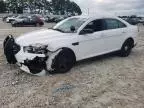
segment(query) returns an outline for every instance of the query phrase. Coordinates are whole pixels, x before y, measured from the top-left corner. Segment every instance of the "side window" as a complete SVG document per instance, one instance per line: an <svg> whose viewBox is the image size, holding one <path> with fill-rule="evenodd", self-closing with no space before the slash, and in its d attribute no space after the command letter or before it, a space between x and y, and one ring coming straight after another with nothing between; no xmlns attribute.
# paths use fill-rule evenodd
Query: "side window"
<svg viewBox="0 0 144 108"><path fill-rule="evenodd" d="M127 26L125 24L120 21L118 21L119 27L120 28L125 28Z"/></svg>
<svg viewBox="0 0 144 108"><path fill-rule="evenodd" d="M120 21L115 19L105 19L105 25L107 30L110 29L115 29L122 28L126 27L126 25Z"/></svg>
<svg viewBox="0 0 144 108"><path fill-rule="evenodd" d="M94 31L95 32L104 30L103 29L103 23L101 19L99 20L95 20L87 24L85 28L83 29L90 29Z"/></svg>
<svg viewBox="0 0 144 108"><path fill-rule="evenodd" d="M107 30L110 29L114 29L119 28L119 24L118 24L117 20L109 19L105 19L106 28Z"/></svg>

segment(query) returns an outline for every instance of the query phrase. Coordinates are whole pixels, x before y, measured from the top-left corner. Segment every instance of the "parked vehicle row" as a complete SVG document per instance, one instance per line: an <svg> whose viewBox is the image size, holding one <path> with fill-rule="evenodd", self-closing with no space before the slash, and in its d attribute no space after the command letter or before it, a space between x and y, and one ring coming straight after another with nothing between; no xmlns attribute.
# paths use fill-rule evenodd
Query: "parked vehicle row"
<svg viewBox="0 0 144 108"><path fill-rule="evenodd" d="M36 26L43 26L44 24L44 22L51 23L51 22L56 23L61 21L65 19L66 18L68 17L64 16L48 16L48 15L43 17L42 15L36 14L34 15L8 15L4 17L3 16L3 21L8 23L12 23L10 24L14 27L19 26L27 26L31 25Z"/></svg>
<svg viewBox="0 0 144 108"><path fill-rule="evenodd" d="M11 23L12 27L23 26L43 26L44 24L44 19L39 15L9 15L4 17L3 16L3 21L9 23Z"/></svg>
<svg viewBox="0 0 144 108"><path fill-rule="evenodd" d="M56 22L56 23L61 21L67 18L67 16L45 16L45 22Z"/></svg>
<svg viewBox="0 0 144 108"><path fill-rule="evenodd" d="M39 17L35 15L34 15L27 17L23 17L22 19L16 18L18 19L14 19L16 20L11 22L11 23L13 27L22 26L32 26L30 25L37 26L43 26L44 25L44 21Z"/></svg>
<svg viewBox="0 0 144 108"><path fill-rule="evenodd" d="M142 24L144 25L144 19L142 18L135 17L133 18L129 17L131 18L121 18L124 20L133 25Z"/></svg>

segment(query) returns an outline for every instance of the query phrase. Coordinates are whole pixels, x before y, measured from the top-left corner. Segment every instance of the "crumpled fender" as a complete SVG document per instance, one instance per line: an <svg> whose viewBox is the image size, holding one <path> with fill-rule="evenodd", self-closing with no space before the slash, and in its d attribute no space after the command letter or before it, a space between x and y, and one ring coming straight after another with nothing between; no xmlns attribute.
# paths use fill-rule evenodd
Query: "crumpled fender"
<svg viewBox="0 0 144 108"><path fill-rule="evenodd" d="M61 49L57 49L56 51L49 51L48 55L49 57L47 61L46 60L47 67L48 72L49 71L53 71L54 69L52 67L55 57L59 54L60 51L62 51L62 48L59 48Z"/></svg>

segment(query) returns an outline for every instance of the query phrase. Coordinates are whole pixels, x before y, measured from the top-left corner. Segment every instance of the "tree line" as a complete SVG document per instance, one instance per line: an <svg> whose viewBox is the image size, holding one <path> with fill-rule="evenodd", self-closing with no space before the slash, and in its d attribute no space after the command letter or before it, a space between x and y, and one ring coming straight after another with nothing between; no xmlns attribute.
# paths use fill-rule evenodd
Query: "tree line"
<svg viewBox="0 0 144 108"><path fill-rule="evenodd" d="M82 13L80 8L75 2L68 0L50 0L52 1L44 0L4 0L6 1L0 0L0 11L1 13L8 12L19 13L23 13L23 10L28 10L32 13L36 13L34 12L41 13L43 11L45 13L47 12L59 15L59 14L61 15L70 14L74 15L72 14L80 14Z"/></svg>

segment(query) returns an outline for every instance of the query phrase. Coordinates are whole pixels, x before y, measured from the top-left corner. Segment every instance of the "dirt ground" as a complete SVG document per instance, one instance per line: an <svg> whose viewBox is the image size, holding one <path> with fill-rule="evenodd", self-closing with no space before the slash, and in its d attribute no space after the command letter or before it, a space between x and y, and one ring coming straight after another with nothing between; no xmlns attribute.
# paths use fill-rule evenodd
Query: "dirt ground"
<svg viewBox="0 0 144 108"><path fill-rule="evenodd" d="M79 62L75 66L69 73L63 74L50 75L42 77L33 76L21 71L15 66L11 66L7 64L2 51L2 44L0 50L0 108L144 108L144 27L140 26L140 33L138 39L138 44L133 50L130 56L126 58L122 58L115 55L111 55L100 57L95 58ZM42 29L37 27L23 27L13 28L8 24L0 22L0 45L7 34L13 34L17 36L23 33L38 29ZM52 26L52 24L46 24L43 28Z"/></svg>

